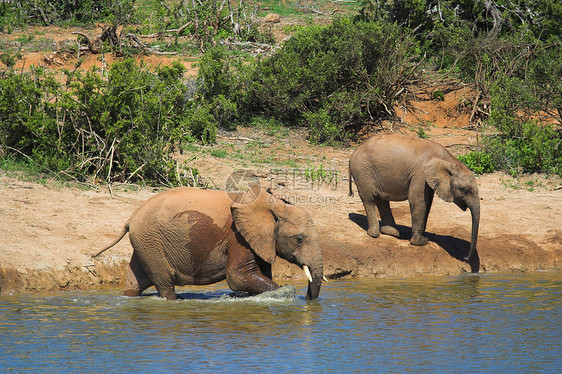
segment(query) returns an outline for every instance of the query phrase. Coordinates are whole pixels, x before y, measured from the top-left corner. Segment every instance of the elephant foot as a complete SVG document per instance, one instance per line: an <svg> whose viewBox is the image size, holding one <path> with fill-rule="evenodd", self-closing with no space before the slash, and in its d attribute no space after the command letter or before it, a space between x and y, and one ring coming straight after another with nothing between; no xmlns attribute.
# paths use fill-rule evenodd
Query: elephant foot
<svg viewBox="0 0 562 374"><path fill-rule="evenodd" d="M415 237L411 237L413 238L410 240L410 244L417 246L424 246L428 243L428 239L424 236L419 236Z"/></svg>
<svg viewBox="0 0 562 374"><path fill-rule="evenodd" d="M384 225L386 226L382 226L380 230L383 234L389 235L395 237L400 237L399 231L394 227L389 225Z"/></svg>
<svg viewBox="0 0 562 374"><path fill-rule="evenodd" d="M175 292L175 287L170 287L156 286L157 291L160 297L164 298L168 300L177 300L177 296Z"/></svg>
<svg viewBox="0 0 562 374"><path fill-rule="evenodd" d="M375 238L376 238L380 237L380 233L378 229L374 229L370 228L367 230L367 234L372 237Z"/></svg>

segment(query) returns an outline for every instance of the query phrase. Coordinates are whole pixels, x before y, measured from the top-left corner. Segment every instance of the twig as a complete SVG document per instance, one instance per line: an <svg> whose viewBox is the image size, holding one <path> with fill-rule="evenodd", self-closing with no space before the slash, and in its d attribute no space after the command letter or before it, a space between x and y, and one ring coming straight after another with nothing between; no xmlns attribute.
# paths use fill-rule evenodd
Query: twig
<svg viewBox="0 0 562 374"><path fill-rule="evenodd" d="M113 196L113 194L111 188L111 173L112 169L114 152L115 148L114 146L116 139L117 138L114 138L110 149L111 149L111 153L109 161L109 168L107 178L109 191L111 196Z"/></svg>
<svg viewBox="0 0 562 374"><path fill-rule="evenodd" d="M146 164L147 163L144 163L139 167L129 176L125 182L125 183L129 183L129 182L133 176L139 172Z"/></svg>
<svg viewBox="0 0 562 374"><path fill-rule="evenodd" d="M165 33L175 33L180 34L186 28L192 24L192 21L190 21L177 29L173 29L165 30L155 33L147 35L142 35L139 37L150 38L159 37L163 35Z"/></svg>
<svg viewBox="0 0 562 374"><path fill-rule="evenodd" d="M480 90L478 90L476 98L474 102L472 111L468 121L469 125L473 122L472 121L477 109L478 103L480 99L481 94Z"/></svg>

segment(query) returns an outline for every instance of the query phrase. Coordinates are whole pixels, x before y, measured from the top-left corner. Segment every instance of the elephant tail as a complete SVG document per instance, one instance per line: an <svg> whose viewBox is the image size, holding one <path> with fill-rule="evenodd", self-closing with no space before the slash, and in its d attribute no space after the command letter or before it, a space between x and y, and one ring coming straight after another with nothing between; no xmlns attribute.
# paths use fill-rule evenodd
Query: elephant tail
<svg viewBox="0 0 562 374"><path fill-rule="evenodd" d="M126 224L125 224L120 235L110 244L103 249L90 257L94 258L98 256L118 243L126 234L129 230L129 223L128 223Z"/></svg>
<svg viewBox="0 0 562 374"><path fill-rule="evenodd" d="M351 169L350 167L348 171L349 187L349 197L353 197L354 195L352 187L352 176Z"/></svg>

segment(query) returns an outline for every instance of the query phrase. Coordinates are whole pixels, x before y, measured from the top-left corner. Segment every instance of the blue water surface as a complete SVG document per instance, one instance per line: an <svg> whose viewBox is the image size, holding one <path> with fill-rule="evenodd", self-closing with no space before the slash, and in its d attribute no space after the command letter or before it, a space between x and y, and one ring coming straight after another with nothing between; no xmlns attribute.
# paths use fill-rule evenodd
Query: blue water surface
<svg viewBox="0 0 562 374"><path fill-rule="evenodd" d="M158 298L155 294L133 298L122 297L119 291L81 291L47 294L0 296L0 368L2 372L57 373L174 373L185 372L208 373L290 373L298 372L347 373L377 372L392 373L416 372L447 373L554 373L562 371L562 284L559 272L530 274L482 274L451 277L418 277L405 279L333 280L323 286L319 300L304 301L305 283L294 283L271 295L233 299L225 283L179 290L182 300L168 301Z"/></svg>

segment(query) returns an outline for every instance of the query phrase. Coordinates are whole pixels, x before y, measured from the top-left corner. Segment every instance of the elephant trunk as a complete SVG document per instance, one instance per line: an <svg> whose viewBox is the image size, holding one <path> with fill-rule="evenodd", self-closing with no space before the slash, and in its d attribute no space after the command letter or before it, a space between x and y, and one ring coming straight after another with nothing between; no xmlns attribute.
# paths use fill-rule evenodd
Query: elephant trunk
<svg viewBox="0 0 562 374"><path fill-rule="evenodd" d="M304 266L305 272L310 271L307 275L308 280L308 287L307 291L306 300L313 300L317 298L319 294L323 277L323 261L320 255L320 258L318 258L313 262L311 263L310 267Z"/></svg>
<svg viewBox="0 0 562 374"><path fill-rule="evenodd" d="M480 213L480 207L478 199L475 204L469 206L472 216L472 224L471 243L468 255L464 258L467 262L471 263L475 256L477 257L477 251L476 247L479 227Z"/></svg>

